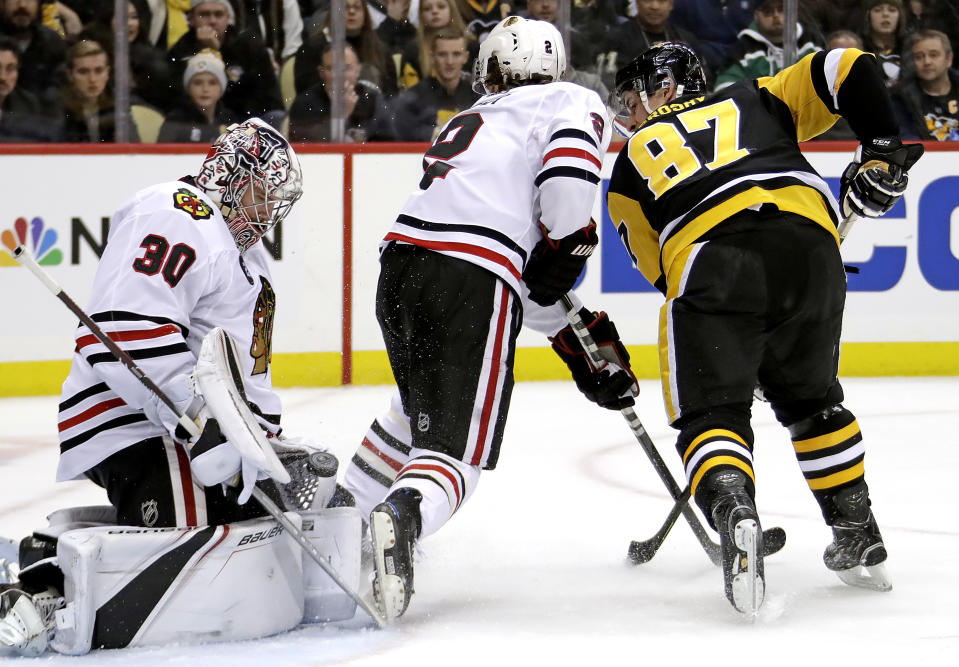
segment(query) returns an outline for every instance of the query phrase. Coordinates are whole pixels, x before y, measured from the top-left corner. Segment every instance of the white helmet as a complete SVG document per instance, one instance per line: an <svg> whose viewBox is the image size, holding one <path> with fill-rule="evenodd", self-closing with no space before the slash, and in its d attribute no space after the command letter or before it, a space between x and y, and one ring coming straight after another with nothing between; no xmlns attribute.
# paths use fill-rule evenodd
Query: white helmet
<svg viewBox="0 0 959 667"><path fill-rule="evenodd" d="M255 116L240 124L230 126L212 145L195 180L196 184L218 205L241 253L251 247L276 224L286 217L293 205L302 196L302 174L299 160L289 143L279 132Z"/></svg>
<svg viewBox="0 0 959 667"><path fill-rule="evenodd" d="M490 86L496 86L497 91L531 83L542 83L561 80L566 70L565 48L559 31L549 22L510 16L498 23L481 44L474 66L473 90L479 94L491 92Z"/></svg>

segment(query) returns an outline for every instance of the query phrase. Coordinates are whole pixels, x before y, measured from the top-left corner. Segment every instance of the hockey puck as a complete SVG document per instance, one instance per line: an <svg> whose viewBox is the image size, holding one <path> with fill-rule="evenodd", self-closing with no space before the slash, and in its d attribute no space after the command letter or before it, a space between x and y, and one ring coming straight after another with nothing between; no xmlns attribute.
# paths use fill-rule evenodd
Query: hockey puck
<svg viewBox="0 0 959 667"><path fill-rule="evenodd" d="M309 466L318 477L335 477L338 467L338 459L332 454L327 452L317 451L310 454L308 460Z"/></svg>

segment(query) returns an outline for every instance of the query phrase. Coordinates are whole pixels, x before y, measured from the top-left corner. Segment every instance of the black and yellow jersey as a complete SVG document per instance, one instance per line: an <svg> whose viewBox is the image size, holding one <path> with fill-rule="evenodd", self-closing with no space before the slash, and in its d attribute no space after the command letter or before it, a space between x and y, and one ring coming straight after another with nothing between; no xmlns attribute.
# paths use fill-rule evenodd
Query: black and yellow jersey
<svg viewBox="0 0 959 667"><path fill-rule="evenodd" d="M811 220L829 231L837 240L840 211L827 185L802 155L798 144L828 130L840 116L846 117L859 139L898 134L892 109L877 73L874 56L854 49L837 49L810 55L775 76L737 83L709 96L685 96L657 109L624 145L614 165L607 200L610 216L639 271L664 294L670 279L670 267L679 254L733 214L768 203Z"/></svg>

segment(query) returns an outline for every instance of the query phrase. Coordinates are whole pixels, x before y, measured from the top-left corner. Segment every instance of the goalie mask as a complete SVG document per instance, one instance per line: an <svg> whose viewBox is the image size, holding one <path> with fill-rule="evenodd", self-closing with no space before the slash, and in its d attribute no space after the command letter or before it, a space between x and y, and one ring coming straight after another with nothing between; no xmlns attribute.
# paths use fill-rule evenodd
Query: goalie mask
<svg viewBox="0 0 959 667"><path fill-rule="evenodd" d="M619 121L629 116L624 97L628 91L636 91L646 111L651 114L654 109L648 109L648 99L659 90L667 88L672 84L676 86L675 97L692 94L704 94L707 89L704 73L699 59L693 50L684 44L676 42L665 42L650 48L618 71L616 75L614 91L610 96L609 105Z"/></svg>
<svg viewBox="0 0 959 667"><path fill-rule="evenodd" d="M251 118L238 125L233 125L212 144L195 181L219 207L240 252L245 252L275 225L286 217L294 204L302 196L302 173L298 159L288 141L276 130L258 118Z"/></svg>
<svg viewBox="0 0 959 667"><path fill-rule="evenodd" d="M497 24L482 43L474 64L473 91L482 94L496 92L522 85L562 80L566 67L566 55L561 35L553 25L547 22L511 16Z"/></svg>

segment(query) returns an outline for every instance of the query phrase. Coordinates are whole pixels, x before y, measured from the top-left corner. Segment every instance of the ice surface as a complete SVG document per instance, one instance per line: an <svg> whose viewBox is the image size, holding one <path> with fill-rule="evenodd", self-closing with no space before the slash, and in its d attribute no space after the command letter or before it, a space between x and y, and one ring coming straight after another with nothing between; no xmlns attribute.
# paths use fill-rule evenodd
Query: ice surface
<svg viewBox="0 0 959 667"><path fill-rule="evenodd" d="M442 531L424 541L416 572L416 592L406 616L385 632L361 627L306 627L274 638L225 644L95 652L79 660L49 654L42 664L231 665L380 665L410 667L535 664L552 665L778 665L788 664L955 665L959 660L959 379L953 378L846 380L846 405L857 414L867 445L866 467L874 508L890 554L887 567L895 590L879 593L847 587L823 566L820 553L830 537L794 460L788 436L762 403L754 408L759 512L765 527L780 525L789 533L784 551L766 559L767 597L757 622L747 625L723 596L721 574L710 563L681 519L651 563L633 567L624 562L628 541L650 537L671 507L667 494L621 416L589 405L570 383L521 383L516 387L499 469L484 474L476 494ZM55 484L57 398L0 399L0 534L19 537L40 524L51 510L72 505L105 503L105 493L86 481ZM387 407L390 387L282 390L285 431L322 441L346 462L374 416ZM656 382L643 382L638 412L677 478L680 470Z"/></svg>

